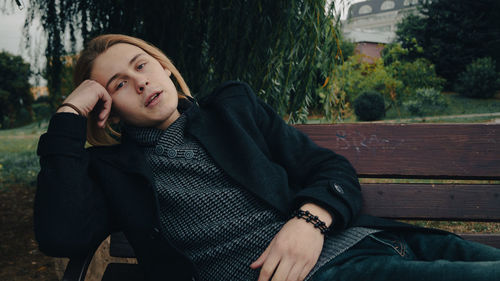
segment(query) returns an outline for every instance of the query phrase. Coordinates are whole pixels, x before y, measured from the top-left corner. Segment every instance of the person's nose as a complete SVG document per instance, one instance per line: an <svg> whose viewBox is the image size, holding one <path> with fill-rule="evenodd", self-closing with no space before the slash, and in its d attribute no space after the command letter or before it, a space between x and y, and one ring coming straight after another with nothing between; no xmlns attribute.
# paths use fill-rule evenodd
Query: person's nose
<svg viewBox="0 0 500 281"><path fill-rule="evenodd" d="M144 93L145 90L148 85L149 85L149 81L144 77L139 77L136 86L137 84L137 92L140 94Z"/></svg>

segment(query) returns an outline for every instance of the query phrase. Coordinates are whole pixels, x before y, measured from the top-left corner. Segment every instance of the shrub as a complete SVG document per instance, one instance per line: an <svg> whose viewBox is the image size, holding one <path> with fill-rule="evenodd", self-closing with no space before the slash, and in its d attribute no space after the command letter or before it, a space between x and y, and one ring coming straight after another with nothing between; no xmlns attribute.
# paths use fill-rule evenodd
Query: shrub
<svg viewBox="0 0 500 281"><path fill-rule="evenodd" d="M37 103L34 103L32 107L34 114L35 119L38 120L42 120L51 118L52 112L51 108L49 104L44 102L42 103Z"/></svg>
<svg viewBox="0 0 500 281"><path fill-rule="evenodd" d="M403 100L410 97L415 94L417 89L422 88L433 88L439 91L441 91L445 83L444 79L437 76L434 65L430 61L420 58L410 62L395 61L388 66L388 72L392 74L393 77L399 80L403 83L403 89L402 91L404 96Z"/></svg>
<svg viewBox="0 0 500 281"><path fill-rule="evenodd" d="M409 54L409 50L404 48L398 43L394 43L386 46L382 52L382 58L387 70L394 78L399 80L403 83L403 87L402 91L405 99L414 94L418 88L434 88L441 91L445 83L445 79L438 77L435 70L435 66L428 60L423 58L413 58L407 54ZM413 52L419 53L423 53L423 49L416 44L413 49Z"/></svg>
<svg viewBox="0 0 500 281"><path fill-rule="evenodd" d="M355 100L354 105L355 113L359 120L364 121L373 121L382 119L385 115L385 105L384 100L381 94L375 91L368 91L363 93Z"/></svg>
<svg viewBox="0 0 500 281"><path fill-rule="evenodd" d="M414 114L412 115L422 116L426 114L434 113L443 110L448 105L439 91L433 88L420 88L422 89L417 89L415 95L411 99L404 103L404 105L410 113Z"/></svg>
<svg viewBox="0 0 500 281"><path fill-rule="evenodd" d="M16 114L11 121L12 127L18 127L26 125L32 122L33 121L33 117L31 113L28 109L24 108L21 108Z"/></svg>
<svg viewBox="0 0 500 281"><path fill-rule="evenodd" d="M500 79L498 74L495 69L495 61L489 57L478 59L467 65L466 70L459 74L455 86L455 90L461 95L472 98L491 98L500 87Z"/></svg>
<svg viewBox="0 0 500 281"><path fill-rule="evenodd" d="M376 91L382 94L383 97L394 102L398 100L398 93L400 93L403 86L401 82L393 77L384 67L382 60L379 59L372 63L363 60L362 55L354 55L340 66L336 68L334 75L334 82L341 90L345 91L348 101L354 100L362 93L369 89Z"/></svg>

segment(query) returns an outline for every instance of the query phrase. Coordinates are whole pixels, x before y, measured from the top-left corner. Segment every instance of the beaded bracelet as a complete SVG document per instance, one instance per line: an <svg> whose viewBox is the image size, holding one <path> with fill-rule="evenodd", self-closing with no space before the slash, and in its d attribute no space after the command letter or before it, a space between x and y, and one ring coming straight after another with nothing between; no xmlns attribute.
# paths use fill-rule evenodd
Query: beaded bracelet
<svg viewBox="0 0 500 281"><path fill-rule="evenodd" d="M319 217L314 215L309 212L310 211L304 211L299 209L294 211L293 211L291 215L292 218L296 217L297 218L304 219L308 222L313 224L315 228L318 228L323 235L327 233L329 231L329 227L327 227L325 223L318 218Z"/></svg>
<svg viewBox="0 0 500 281"><path fill-rule="evenodd" d="M78 114L78 115L82 116L82 112L74 105L70 103L64 103L60 105L57 109L57 110L61 108L66 106L71 108L77 112Z"/></svg>

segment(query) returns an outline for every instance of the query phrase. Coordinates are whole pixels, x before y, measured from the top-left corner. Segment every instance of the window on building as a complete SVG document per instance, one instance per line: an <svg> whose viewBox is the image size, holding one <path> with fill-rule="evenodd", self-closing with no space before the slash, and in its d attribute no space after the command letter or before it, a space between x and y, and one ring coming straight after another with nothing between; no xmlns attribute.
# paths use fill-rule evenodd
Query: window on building
<svg viewBox="0 0 500 281"><path fill-rule="evenodd" d="M372 11L372 7L369 5L364 5L360 7L359 12L360 15L365 14L371 13Z"/></svg>
<svg viewBox="0 0 500 281"><path fill-rule="evenodd" d="M395 2L393 1L384 1L381 6L381 10L386 10L393 9L395 6Z"/></svg>
<svg viewBox="0 0 500 281"><path fill-rule="evenodd" d="M404 6L409 6L410 4L410 0L404 0L404 4L403 2Z"/></svg>

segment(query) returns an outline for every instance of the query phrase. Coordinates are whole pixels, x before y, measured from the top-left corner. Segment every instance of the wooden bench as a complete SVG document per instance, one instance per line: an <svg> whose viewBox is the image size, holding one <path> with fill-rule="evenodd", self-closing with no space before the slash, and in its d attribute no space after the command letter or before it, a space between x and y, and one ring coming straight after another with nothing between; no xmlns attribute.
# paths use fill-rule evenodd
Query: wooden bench
<svg viewBox="0 0 500 281"><path fill-rule="evenodd" d="M410 220L442 220L488 222L500 222L500 124L403 124L358 123L352 124L318 125L297 125L296 127L307 134L318 144L347 157L357 170L361 181L364 201L363 213L386 218ZM70 259L63 280L83 281L94 250L86 257ZM120 257L134 257L133 251L122 234L113 234L111 240L110 255ZM138 270L136 265L113 264L102 280L125 280L123 276L133 276L126 272ZM465 238L500 248L500 234L459 234Z"/></svg>

